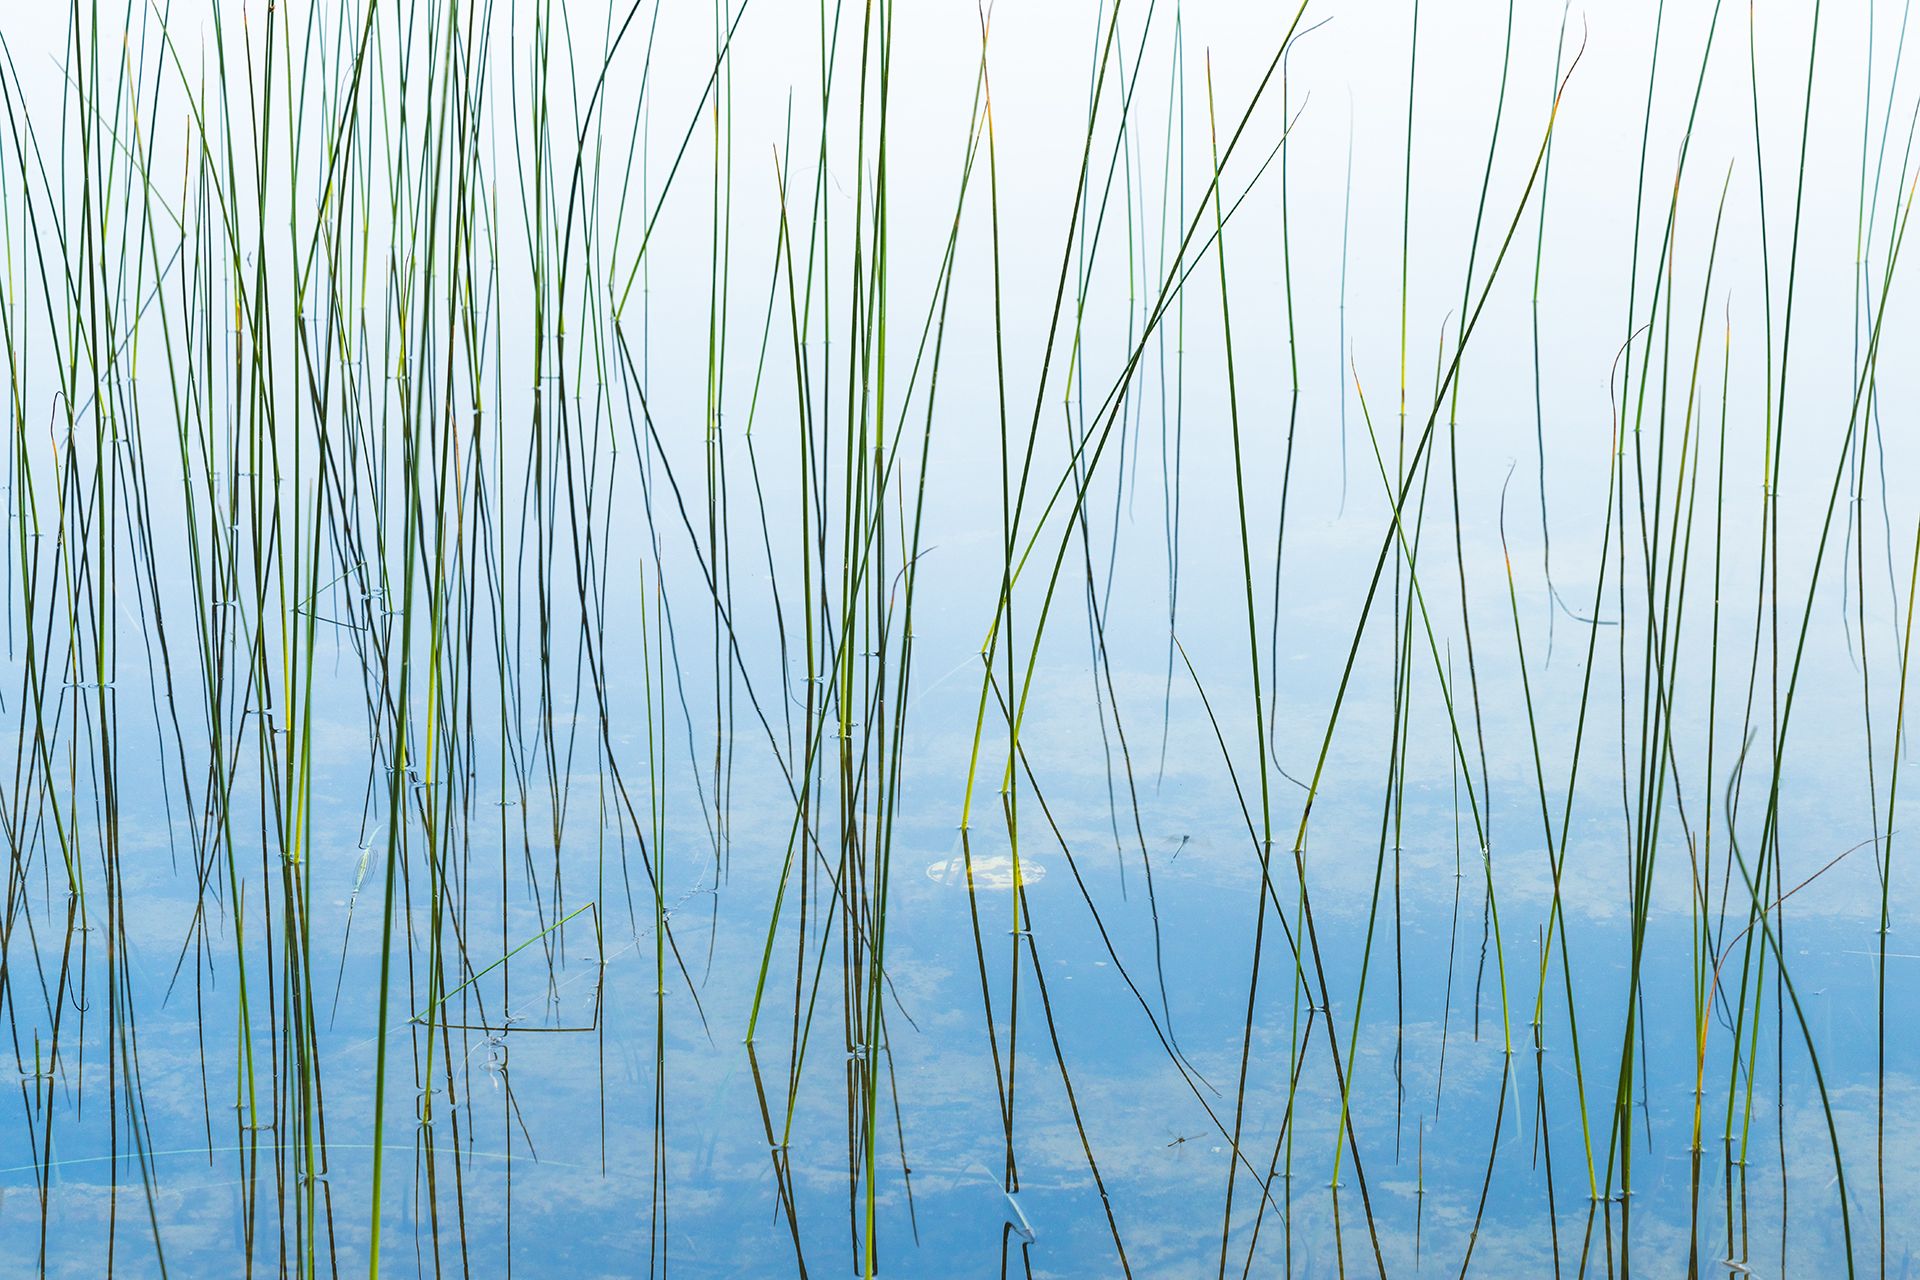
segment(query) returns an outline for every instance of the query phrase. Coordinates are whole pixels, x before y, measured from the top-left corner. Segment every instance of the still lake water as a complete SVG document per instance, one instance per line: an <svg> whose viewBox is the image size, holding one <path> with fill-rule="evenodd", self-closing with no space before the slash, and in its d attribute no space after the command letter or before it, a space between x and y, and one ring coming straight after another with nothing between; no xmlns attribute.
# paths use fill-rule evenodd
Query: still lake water
<svg viewBox="0 0 1920 1280"><path fill-rule="evenodd" d="M7 15L1 166L9 436L0 803L9 847L0 990L18 1088L0 1118L0 1276L457 1275L1912 1276L1920 1215L1920 1083L1905 678L1916 542L1915 327L1900 259L1917 94L1901 5L1515 7L1441 0L1414 7L1002 4L985 46L974 6L383 6L343 3Z"/></svg>

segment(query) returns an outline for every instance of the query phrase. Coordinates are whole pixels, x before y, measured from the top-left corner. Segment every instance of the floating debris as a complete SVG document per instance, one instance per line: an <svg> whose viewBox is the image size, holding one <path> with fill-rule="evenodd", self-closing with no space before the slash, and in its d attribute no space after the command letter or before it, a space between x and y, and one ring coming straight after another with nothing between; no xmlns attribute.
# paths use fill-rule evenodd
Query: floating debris
<svg viewBox="0 0 1920 1280"><path fill-rule="evenodd" d="M1030 886L1045 879L1046 866L1031 858L1020 859L1017 869L1013 858L1002 855L974 857L971 861L972 885L975 890L1003 891L1012 889L1017 883ZM966 887L968 880L968 864L965 856L956 855L936 861L927 868L927 878L937 883Z"/></svg>

